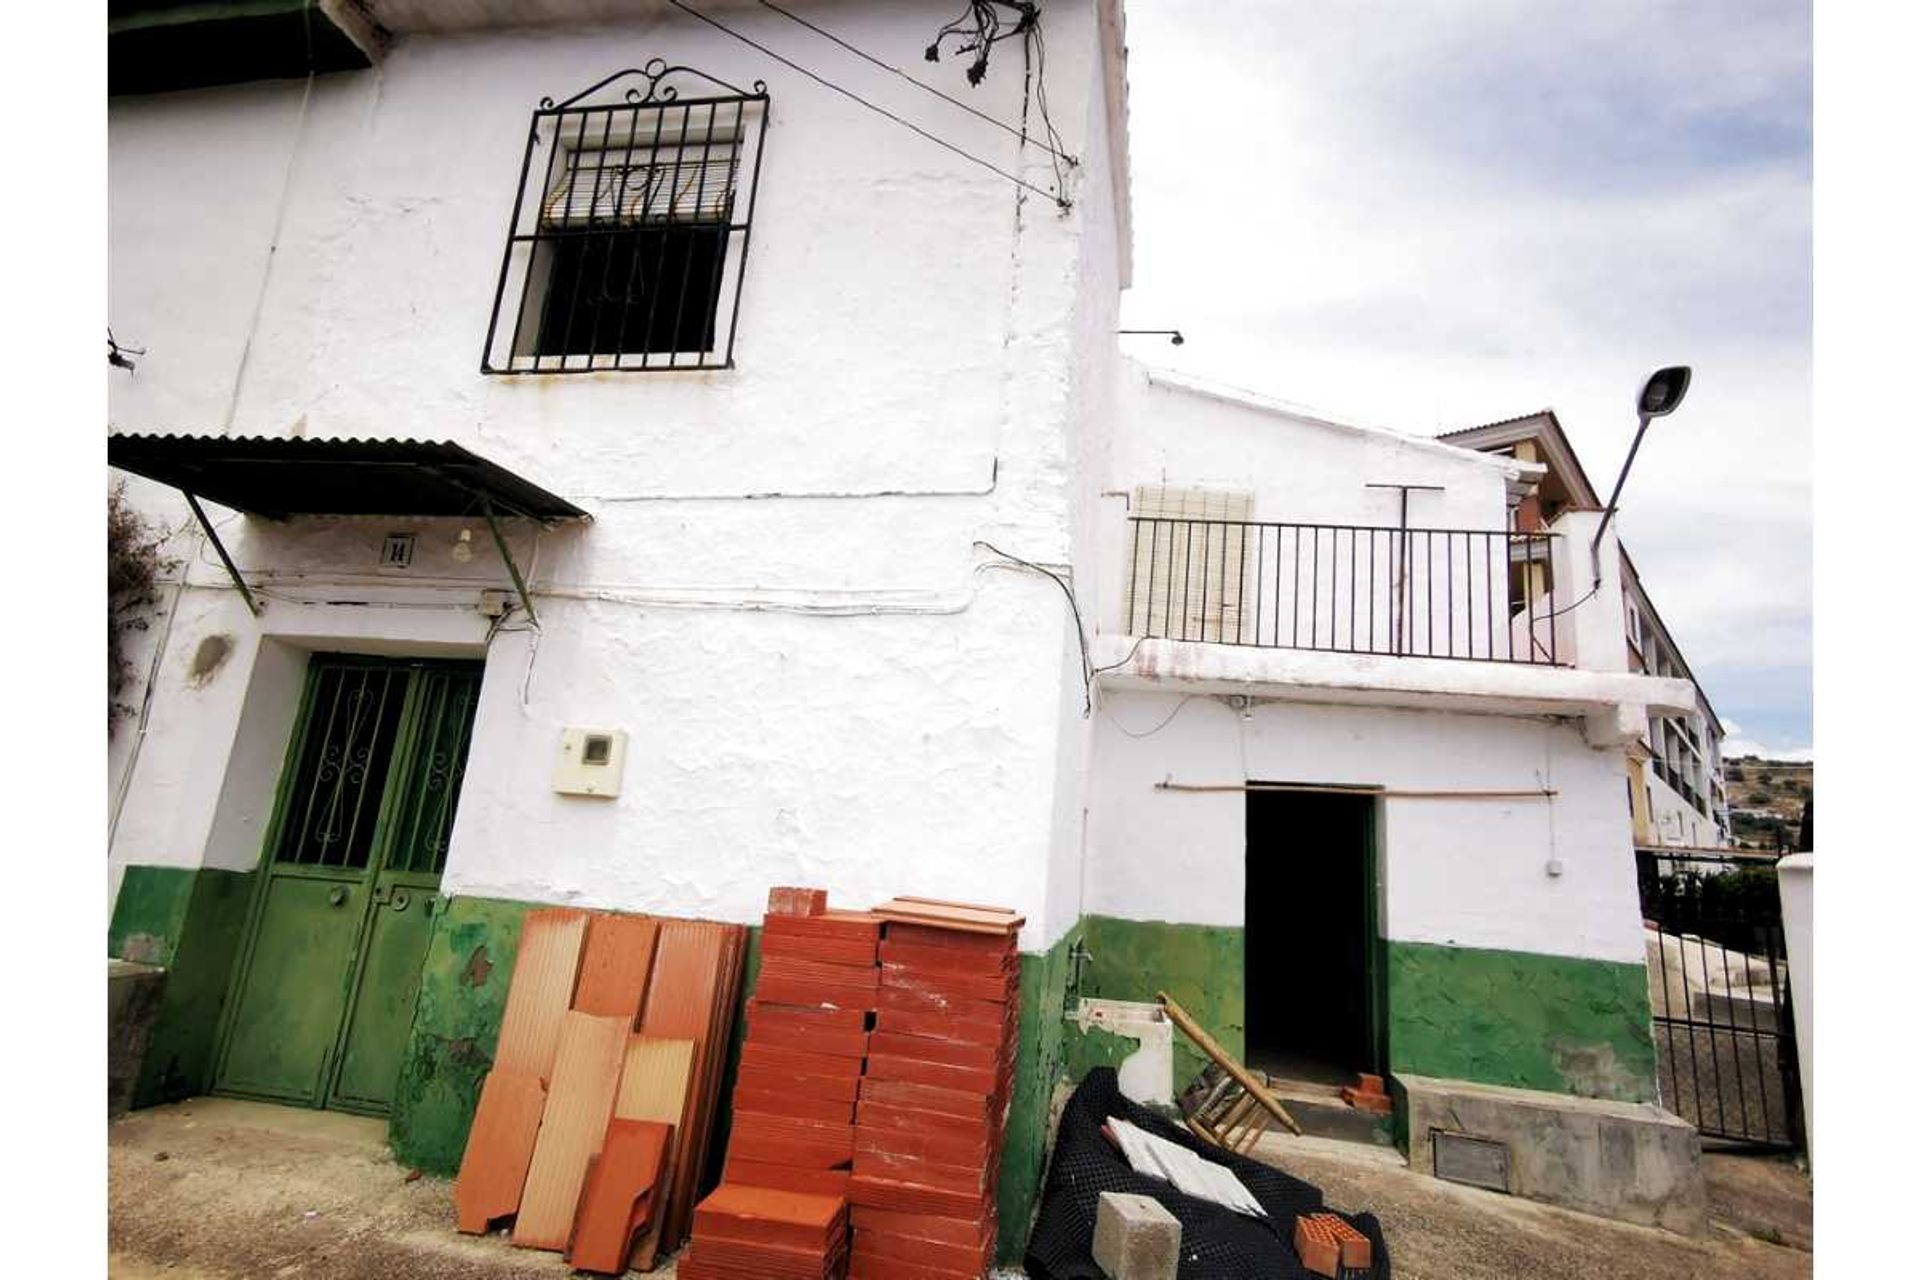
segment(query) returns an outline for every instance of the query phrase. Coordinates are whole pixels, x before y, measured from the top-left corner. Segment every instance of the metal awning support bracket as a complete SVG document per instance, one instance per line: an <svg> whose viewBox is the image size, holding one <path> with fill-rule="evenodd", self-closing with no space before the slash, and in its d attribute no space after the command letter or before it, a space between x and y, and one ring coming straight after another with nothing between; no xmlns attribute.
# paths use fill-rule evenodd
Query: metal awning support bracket
<svg viewBox="0 0 1920 1280"><path fill-rule="evenodd" d="M191 492L183 489L182 493L206 536L211 543L231 579L242 596L252 615L257 618L263 610L245 582L195 495Z"/></svg>
<svg viewBox="0 0 1920 1280"><path fill-rule="evenodd" d="M526 611L529 621L537 623L538 619L525 581L496 522L491 503L482 498L481 510L497 549L507 567L523 607Z"/></svg>

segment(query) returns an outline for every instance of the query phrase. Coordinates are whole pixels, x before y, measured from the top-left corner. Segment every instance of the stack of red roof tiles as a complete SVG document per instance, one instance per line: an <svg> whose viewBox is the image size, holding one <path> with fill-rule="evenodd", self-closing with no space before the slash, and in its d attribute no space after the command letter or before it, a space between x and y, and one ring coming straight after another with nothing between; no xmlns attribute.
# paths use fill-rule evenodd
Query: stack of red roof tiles
<svg viewBox="0 0 1920 1280"><path fill-rule="evenodd" d="M697 1211L692 1246L678 1264L683 1280L724 1280L751 1275L797 1280L847 1275L863 1280L977 1280L991 1264L996 1235L995 1193L1017 1041L1019 916L1002 910L900 897L870 913L830 910L820 890L773 889L761 938L761 959L733 1101L733 1125L722 1186Z"/></svg>
<svg viewBox="0 0 1920 1280"><path fill-rule="evenodd" d="M733 1096L732 1129L721 1188L699 1208L693 1242L677 1273L689 1280L734 1276L829 1277L844 1276L847 1256L847 1194L853 1150L853 1120L878 985L879 918L865 913L829 910L823 891L777 888L771 892L761 938L761 967L747 1011L747 1029ZM740 1235L749 1219L775 1224L759 1242ZM804 1244L799 1221L838 1223Z"/></svg>
<svg viewBox="0 0 1920 1280"><path fill-rule="evenodd" d="M845 1197L807 1194L723 1182L694 1212L694 1243L677 1264L676 1275L685 1280L834 1280L844 1275L848 1253L848 1215Z"/></svg>
<svg viewBox="0 0 1920 1280"><path fill-rule="evenodd" d="M886 922L879 948L878 1008L855 1118L851 1197L854 1228L851 1280L976 1280L992 1262L997 1224L995 1196L1017 1045L1019 976L1016 940L1021 919L1006 911L901 897L874 910Z"/></svg>

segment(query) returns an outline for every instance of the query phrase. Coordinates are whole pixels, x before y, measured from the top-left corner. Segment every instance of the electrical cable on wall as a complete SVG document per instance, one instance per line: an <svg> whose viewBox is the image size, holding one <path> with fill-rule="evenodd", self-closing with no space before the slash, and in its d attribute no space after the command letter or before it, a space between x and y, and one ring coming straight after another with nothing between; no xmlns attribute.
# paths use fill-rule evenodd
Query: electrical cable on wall
<svg viewBox="0 0 1920 1280"><path fill-rule="evenodd" d="M983 547L1010 562L1046 576L1058 586L1069 603L1080 651L1085 703L1083 710L1083 718L1090 716L1092 711L1092 682L1093 668L1084 625L1073 590L1061 576L1044 567L1006 552L986 540L976 539L974 545Z"/></svg>
<svg viewBox="0 0 1920 1280"><path fill-rule="evenodd" d="M868 53L824 28L770 0L757 0L762 6L814 32L858 57L948 103L1018 138L1023 142L1049 151L1070 166L1078 166L1077 158L1052 145L1033 138L1004 122Z"/></svg>
<svg viewBox="0 0 1920 1280"><path fill-rule="evenodd" d="M956 145L780 54L713 18L682 0L667 0L671 5L828 89L897 124L976 165L984 168L1024 189L1053 201L1063 211L1072 208L1063 191L1049 191Z"/></svg>

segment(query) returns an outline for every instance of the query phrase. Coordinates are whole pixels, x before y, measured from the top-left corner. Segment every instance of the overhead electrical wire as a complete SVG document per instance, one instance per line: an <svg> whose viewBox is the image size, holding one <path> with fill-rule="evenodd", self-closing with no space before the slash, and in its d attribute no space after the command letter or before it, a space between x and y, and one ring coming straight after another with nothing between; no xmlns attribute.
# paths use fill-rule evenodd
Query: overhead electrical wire
<svg viewBox="0 0 1920 1280"><path fill-rule="evenodd" d="M1050 191L958 146L780 54L720 22L682 0L667 0L671 5L812 80L978 166L985 168L1020 187L1050 200L1063 210L1072 208L1071 203L1061 192Z"/></svg>
<svg viewBox="0 0 1920 1280"><path fill-rule="evenodd" d="M757 0L762 6L812 31L867 62L1020 139L1049 152L1070 166L1078 166L1077 158L1006 123L870 54L813 22L769 0ZM1052 142L1059 143L1058 134L1053 134Z"/></svg>

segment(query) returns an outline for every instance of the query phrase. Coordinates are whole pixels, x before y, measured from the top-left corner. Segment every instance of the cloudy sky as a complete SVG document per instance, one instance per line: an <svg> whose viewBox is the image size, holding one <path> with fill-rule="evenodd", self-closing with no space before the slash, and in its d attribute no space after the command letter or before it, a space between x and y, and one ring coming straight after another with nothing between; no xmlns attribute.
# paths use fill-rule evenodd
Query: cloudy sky
<svg viewBox="0 0 1920 1280"><path fill-rule="evenodd" d="M1732 753L1811 750L1810 592L1811 28L1805 0L1475 0L1453 4L1412 0L1128 0L1137 271L1123 314L1129 327L1181 327L1187 345L1125 338L1133 355L1349 417L1427 433L1553 407L1598 486L1609 488L1633 434L1632 400L1644 375L1662 363L1691 363L1696 377L1686 406L1651 429L1621 504L1620 527L1656 603L1730 731Z"/></svg>

